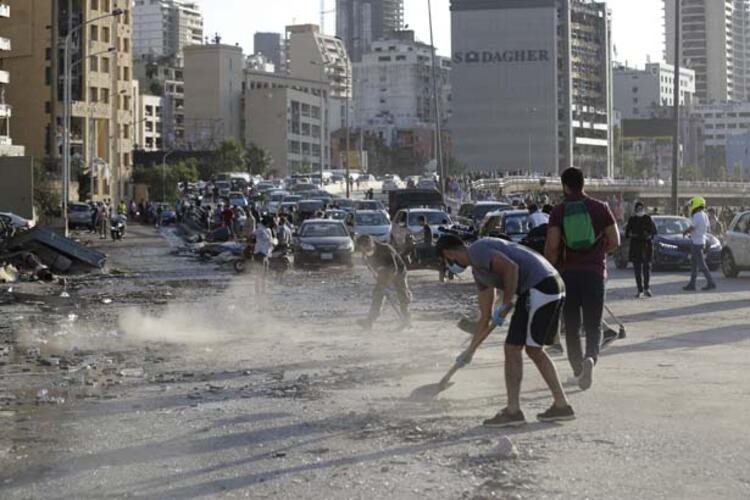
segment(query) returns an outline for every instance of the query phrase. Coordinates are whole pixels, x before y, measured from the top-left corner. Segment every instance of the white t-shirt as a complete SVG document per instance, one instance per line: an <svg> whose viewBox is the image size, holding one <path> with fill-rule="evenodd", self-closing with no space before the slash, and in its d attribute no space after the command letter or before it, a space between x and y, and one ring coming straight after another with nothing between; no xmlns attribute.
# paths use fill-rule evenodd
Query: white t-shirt
<svg viewBox="0 0 750 500"><path fill-rule="evenodd" d="M695 213L692 217L692 222L693 230L691 236L693 245L698 245L705 246L707 239L706 235L707 235L709 228L709 220L707 215L704 210Z"/></svg>
<svg viewBox="0 0 750 500"><path fill-rule="evenodd" d="M531 229L539 226L545 224L549 224L549 215L539 210L529 215L529 228Z"/></svg>

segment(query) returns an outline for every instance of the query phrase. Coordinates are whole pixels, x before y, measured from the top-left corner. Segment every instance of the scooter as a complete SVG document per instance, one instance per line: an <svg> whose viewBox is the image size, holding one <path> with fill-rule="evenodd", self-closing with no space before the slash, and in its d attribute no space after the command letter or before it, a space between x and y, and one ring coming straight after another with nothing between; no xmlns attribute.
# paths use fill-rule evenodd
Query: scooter
<svg viewBox="0 0 750 500"><path fill-rule="evenodd" d="M111 219L110 226L110 233L113 241L122 240L125 232L126 225L124 217L119 214Z"/></svg>

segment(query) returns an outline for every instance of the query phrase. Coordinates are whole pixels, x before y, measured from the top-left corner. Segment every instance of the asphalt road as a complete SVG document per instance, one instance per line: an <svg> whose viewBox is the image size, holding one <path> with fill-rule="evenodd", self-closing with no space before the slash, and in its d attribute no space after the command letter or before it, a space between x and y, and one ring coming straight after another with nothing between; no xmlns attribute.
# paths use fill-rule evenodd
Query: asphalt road
<svg viewBox="0 0 750 500"><path fill-rule="evenodd" d="M552 401L532 365L527 362L521 400L530 424L510 431L486 430L480 424L504 405L502 330L494 333L469 367L455 375L455 385L432 402L410 400L413 389L439 379L468 340L454 323L475 307L474 286L467 278L442 286L435 273L418 272L409 277L414 293L415 328L397 334L395 316L387 309L373 333L362 333L353 322L366 313L372 281L364 268L291 272L272 284L268 298L254 297L252 276L232 276L228 271L171 254L170 241L149 228L132 228L123 243L103 243L115 273L71 283L72 303L18 303L2 307L0 335L20 337L11 362L0 368L0 498L237 498L750 498L750 456L748 360L750 353L750 274L735 280L718 279L718 292L685 294L686 273L656 273L653 299L635 300L631 271L613 271L609 284L608 304L627 325L628 337L609 348L598 363L591 391L566 388L579 418L563 425L539 424L532 418ZM37 347L43 358L62 356L73 367L40 366L25 353ZM519 454L507 459L496 452L501 436L510 437ZM572 373L563 356L554 358L564 380ZM40 401L40 389L65 400Z"/></svg>

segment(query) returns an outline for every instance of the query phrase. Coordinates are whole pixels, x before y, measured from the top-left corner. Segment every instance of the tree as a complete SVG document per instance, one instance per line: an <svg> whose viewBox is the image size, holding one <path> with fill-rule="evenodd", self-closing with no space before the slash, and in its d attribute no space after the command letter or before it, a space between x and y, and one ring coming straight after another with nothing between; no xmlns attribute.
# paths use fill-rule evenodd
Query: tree
<svg viewBox="0 0 750 500"><path fill-rule="evenodd" d="M247 169L250 174L264 176L269 173L273 160L266 150L263 149L252 143L247 150L246 155L246 159Z"/></svg>
<svg viewBox="0 0 750 500"><path fill-rule="evenodd" d="M136 183L144 184L148 187L150 200L154 200L159 199L165 202L175 201L178 197L177 187L179 182L196 182L199 178L197 163L196 159L188 159L186 161L168 165L166 167L158 166L151 167L139 166L134 169L133 174L133 181Z"/></svg>
<svg viewBox="0 0 750 500"><path fill-rule="evenodd" d="M683 166L680 173L680 179L688 181L698 181L703 180L703 172L695 165L689 164Z"/></svg>
<svg viewBox="0 0 750 500"><path fill-rule="evenodd" d="M59 190L55 189L54 185L51 181L51 173L41 162L35 161L33 167L33 202L36 212L42 219L47 216L59 215L62 202Z"/></svg>

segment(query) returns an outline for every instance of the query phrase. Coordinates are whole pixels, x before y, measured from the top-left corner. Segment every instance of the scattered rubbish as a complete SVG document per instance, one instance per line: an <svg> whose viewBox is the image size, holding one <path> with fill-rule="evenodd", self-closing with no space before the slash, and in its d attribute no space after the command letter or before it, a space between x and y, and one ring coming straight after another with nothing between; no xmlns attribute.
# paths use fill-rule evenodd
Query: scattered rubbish
<svg viewBox="0 0 750 500"><path fill-rule="evenodd" d="M0 418L13 418L16 414L17 413L13 410L0 410Z"/></svg>
<svg viewBox="0 0 750 500"><path fill-rule="evenodd" d="M120 370L119 374L124 377L132 378L136 378L144 376L144 368L125 368Z"/></svg>
<svg viewBox="0 0 750 500"><path fill-rule="evenodd" d="M101 300L102 304L110 304L112 303L112 299L110 298L104 298Z"/></svg>
<svg viewBox="0 0 750 500"><path fill-rule="evenodd" d="M17 268L10 264L4 266L0 266L0 283L12 283L17 281L19 273Z"/></svg>
<svg viewBox="0 0 750 500"><path fill-rule="evenodd" d="M69 298L70 296L70 294L66 291L62 291L59 296L63 298Z"/></svg>
<svg viewBox="0 0 750 500"><path fill-rule="evenodd" d="M6 243L7 248L14 250L21 250L30 252L36 255L43 264L61 272L73 271L74 265L101 269L106 261L106 256L102 253L84 246L74 241L45 228L36 227L30 230L17 234Z"/></svg>
<svg viewBox="0 0 750 500"><path fill-rule="evenodd" d="M518 450L508 436L502 436L496 446L491 450L491 454L500 458L517 458L519 453L518 454Z"/></svg>
<svg viewBox="0 0 750 500"><path fill-rule="evenodd" d="M78 315L74 313L69 313L67 316L68 321L73 322L74 322L78 319Z"/></svg>
<svg viewBox="0 0 750 500"><path fill-rule="evenodd" d="M283 458L287 456L287 453L283 452L275 452L273 455L274 458Z"/></svg>
<svg viewBox="0 0 750 500"><path fill-rule="evenodd" d="M66 401L61 397L56 397L50 396L47 389L40 389L36 394L36 400L37 404L62 404Z"/></svg>

